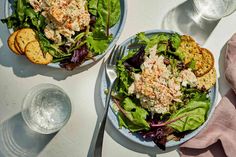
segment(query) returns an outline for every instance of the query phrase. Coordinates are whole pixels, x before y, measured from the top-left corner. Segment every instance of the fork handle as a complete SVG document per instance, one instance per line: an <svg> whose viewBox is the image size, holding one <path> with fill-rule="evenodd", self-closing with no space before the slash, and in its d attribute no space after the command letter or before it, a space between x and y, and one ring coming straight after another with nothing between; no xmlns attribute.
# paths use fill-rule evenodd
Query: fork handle
<svg viewBox="0 0 236 157"><path fill-rule="evenodd" d="M101 121L99 123L98 130L99 128L97 135L96 134L95 139L96 143L95 144L93 157L101 157L102 155L102 149L103 141L104 133L106 122L109 106L109 101L110 103L112 88L114 83L111 83L110 88L109 86L108 94L106 100L105 107L102 117Z"/></svg>

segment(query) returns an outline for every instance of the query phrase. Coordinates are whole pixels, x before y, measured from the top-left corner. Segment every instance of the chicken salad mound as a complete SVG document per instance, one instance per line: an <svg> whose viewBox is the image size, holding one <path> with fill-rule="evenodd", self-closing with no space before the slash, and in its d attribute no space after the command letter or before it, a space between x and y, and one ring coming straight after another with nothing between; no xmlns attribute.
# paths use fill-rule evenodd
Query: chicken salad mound
<svg viewBox="0 0 236 157"><path fill-rule="evenodd" d="M44 30L45 35L47 38L52 40L56 42L56 43L60 43L62 40L61 34L65 37L70 40L73 40L72 37L75 33L75 31L80 31L84 29L89 25L90 19L90 15L88 11L87 9L86 11L86 0L29 0L30 3L36 12L41 12L42 15L46 18L47 24Z"/></svg>
<svg viewBox="0 0 236 157"><path fill-rule="evenodd" d="M169 112L170 105L174 102L182 102L181 98L182 94L181 90L181 86L185 86L189 85L192 87L196 87L197 79L191 69L185 69L178 72L172 71L171 65L166 65L164 61L166 57L162 56L158 56L156 50L156 45L150 52L149 57L145 56L144 62L141 66L142 73L134 74L134 81L129 88L129 94L135 94L138 99L140 99L141 106L152 112L156 113L160 113L165 114L163 113Z"/></svg>

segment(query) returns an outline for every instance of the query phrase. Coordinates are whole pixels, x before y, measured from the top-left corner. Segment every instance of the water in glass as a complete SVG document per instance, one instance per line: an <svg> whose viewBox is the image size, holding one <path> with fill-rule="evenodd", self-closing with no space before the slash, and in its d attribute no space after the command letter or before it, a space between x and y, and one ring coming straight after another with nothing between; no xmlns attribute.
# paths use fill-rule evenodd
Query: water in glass
<svg viewBox="0 0 236 157"><path fill-rule="evenodd" d="M193 0L195 7L196 10L199 15L207 19L208 20L217 20L233 12L236 8L236 1L234 0Z"/></svg>
<svg viewBox="0 0 236 157"><path fill-rule="evenodd" d="M47 134L55 132L62 128L69 118L70 117L71 109L71 103L69 98L63 90L57 86L49 84L45 84L34 87L30 91L26 96L23 103L22 116L28 126L33 130L40 133Z"/></svg>

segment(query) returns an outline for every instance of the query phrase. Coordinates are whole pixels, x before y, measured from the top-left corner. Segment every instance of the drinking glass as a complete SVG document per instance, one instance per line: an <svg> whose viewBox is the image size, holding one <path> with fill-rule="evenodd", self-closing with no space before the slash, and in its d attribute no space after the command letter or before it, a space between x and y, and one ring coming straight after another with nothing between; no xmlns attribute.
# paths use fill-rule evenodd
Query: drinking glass
<svg viewBox="0 0 236 157"><path fill-rule="evenodd" d="M41 84L34 87L28 92L23 101L21 114L24 120L29 127L30 128L35 131L42 134L50 134L58 131L59 130L66 124L70 117L71 113L71 104L70 100L68 96L64 91L64 90L57 86L52 84Z"/></svg>
<svg viewBox="0 0 236 157"><path fill-rule="evenodd" d="M226 16L230 14L235 11L236 7L236 0L193 0L194 8L195 12L201 17L205 18L207 20L218 20L225 16Z"/></svg>

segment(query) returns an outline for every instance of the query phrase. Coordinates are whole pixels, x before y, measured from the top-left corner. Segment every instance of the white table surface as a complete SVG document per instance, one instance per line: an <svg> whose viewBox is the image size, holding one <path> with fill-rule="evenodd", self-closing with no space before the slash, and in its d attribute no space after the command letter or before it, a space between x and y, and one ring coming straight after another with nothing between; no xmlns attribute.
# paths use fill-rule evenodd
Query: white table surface
<svg viewBox="0 0 236 157"><path fill-rule="evenodd" d="M49 141L38 155L40 157L84 157L88 155L90 145L96 124L97 119L100 112L99 107L102 104L96 104L96 99L95 86L99 71L103 61L100 61L88 69L76 70L72 72L68 72L64 70L51 68L44 66L33 65L22 56L17 56L10 52L7 47L6 40L3 36L8 36L9 33L4 25L0 22L0 35L4 45L0 50L0 129L3 124L10 121L14 115L19 115L22 100L24 96L31 87L41 83L50 83L58 85L66 91L71 99L73 107L71 118L64 128L59 132ZM126 23L123 31L118 42L120 43L130 36L142 31L153 29L159 29L163 28L163 21L165 16L169 11L185 1L181 0L127 0L128 6L128 11ZM103 149L103 157L152 157L156 156L163 157L178 157L179 155L175 149L167 152L161 152L156 149L143 147L126 139L113 128L108 120L106 127ZM224 46L227 41L236 31L236 13L220 20L205 42L204 46L213 52L215 59L215 65L217 70L219 83L218 102L229 88L224 78L222 69L223 67L223 54ZM21 133L21 126L17 126L12 134L11 139L23 149L27 152L26 146L19 141L17 132ZM6 157L1 151L4 149L14 151L4 144L0 137L0 157ZM4 6L3 0L1 0L0 11L0 18L4 18ZM35 140L33 147L40 147ZM35 137L29 137L32 139Z"/></svg>

